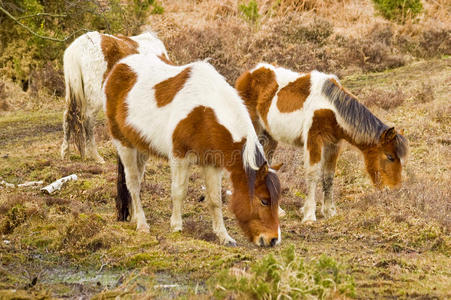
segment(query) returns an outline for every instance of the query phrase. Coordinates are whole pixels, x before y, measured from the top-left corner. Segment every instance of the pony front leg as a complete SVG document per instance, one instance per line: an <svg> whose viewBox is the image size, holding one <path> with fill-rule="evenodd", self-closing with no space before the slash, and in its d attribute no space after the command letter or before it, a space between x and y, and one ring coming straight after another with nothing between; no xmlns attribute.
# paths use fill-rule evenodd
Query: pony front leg
<svg viewBox="0 0 451 300"><path fill-rule="evenodd" d="M170 221L172 231L176 232L178 231L182 231L182 209L183 201L186 196L188 184L188 179L189 161L180 159L171 159L171 169L172 181L171 185L172 207L172 213Z"/></svg>
<svg viewBox="0 0 451 300"><path fill-rule="evenodd" d="M203 167L203 174L205 179L206 185L206 202L210 211L212 217L212 221L213 231L219 239L220 243L225 245L232 246L236 246L236 241L232 238L229 235L224 224L222 209L221 188L222 170L211 166Z"/></svg>
<svg viewBox="0 0 451 300"><path fill-rule="evenodd" d="M308 193L307 198L302 209L303 214L303 218L302 222L316 221L316 193L317 185L319 181L320 169L320 159L317 159L317 153L315 154L311 149L309 150L305 149L304 161L306 172L306 177ZM316 151L319 148L315 148Z"/></svg>
<svg viewBox="0 0 451 300"><path fill-rule="evenodd" d="M333 183L335 171L336 163L338 157L339 151L339 144L329 144L324 147L321 172L322 184L323 189L324 199L323 205L321 209L322 215L326 218L328 218L336 215L336 209L333 197Z"/></svg>
<svg viewBox="0 0 451 300"><path fill-rule="evenodd" d="M147 223L140 199L140 174L138 169L137 160L137 150L132 148L124 147L120 142L115 140L115 144L124 167L127 188L130 193L132 199L131 220L132 222L136 222L137 226L137 231L145 232L149 232L149 226Z"/></svg>

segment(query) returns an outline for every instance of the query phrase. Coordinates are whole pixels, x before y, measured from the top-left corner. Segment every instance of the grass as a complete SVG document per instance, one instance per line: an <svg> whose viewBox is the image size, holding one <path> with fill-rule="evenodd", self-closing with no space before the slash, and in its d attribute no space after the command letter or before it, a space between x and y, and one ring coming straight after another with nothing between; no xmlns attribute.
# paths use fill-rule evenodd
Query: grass
<svg viewBox="0 0 451 300"><path fill-rule="evenodd" d="M424 10L417 23L392 24L375 15L371 4L364 1L304 1L304 5L295 7L296 1L283 0L269 6L263 1L161 1L164 13L149 16L148 25L162 37L174 62L183 63L208 57L230 83L245 69L264 59L302 72L315 68L340 74L342 83L386 123L403 130L409 142L410 152L403 172L404 184L399 190L375 191L365 171L361 154L346 145L338 161L334 189L338 212L336 217L302 225L300 211L307 193L304 177L302 150L280 144L273 161L285 163L279 173L282 184L282 206L288 214L281 222L282 246L270 249L257 249L246 240L228 209L224 206L225 223L230 235L238 241L238 248L220 246L211 228L211 220L204 202L199 202L204 184L196 167L190 177L188 194L183 210L184 230L180 233L171 233L169 223L171 211L169 166L165 160L154 159L148 162L142 194L143 205L150 228L150 234L137 233L132 224L116 221L114 208L116 169L115 152L100 114L95 133L100 153L107 160L104 166L91 161L81 161L78 154L72 152L68 160L60 160L59 151L62 134L61 123L64 98L46 94L45 90L24 93L18 84L6 79L0 85L0 179L15 184L42 179L45 184L75 172L80 180L66 183L60 191L49 196L32 187L11 189L0 185L0 298L56 298L83 296L99 299L116 298L180 298L184 299L222 297L231 299L284 296L314 298L450 298L450 261L451 135L450 75L449 13L443 1L424 2ZM256 26L242 17L237 5L257 2L259 18ZM224 188L230 188L229 180L223 179Z"/></svg>
<svg viewBox="0 0 451 300"><path fill-rule="evenodd" d="M62 111L30 111L23 110L7 113L0 118L2 145L0 152L0 179L17 184L29 180L43 180L47 183L72 173L79 175L79 181L69 182L59 191L52 195L46 195L33 188L0 188L0 239L0 296L7 298L13 288L30 297L86 295L99 298L149 296L158 298L199 297L274 297L285 294L295 297L354 297L359 298L402 297L449 298L449 268L451 249L449 212L450 180L449 116L440 111L449 109L449 90L441 84L448 78L451 65L449 57L417 63L387 72L351 76L343 79L342 83L358 96L364 97L367 91L377 90L387 94L395 84L405 96L403 103L386 109L375 105L371 108L381 119L404 129L410 144L410 154L404 172L405 181L401 189L390 191L374 191L364 170L360 154L347 146L338 161L334 191L338 208L338 216L309 225L301 224L299 210L305 198L306 189L301 151L281 144L274 157L274 161L286 163L279 173L283 187L282 206L288 213L282 221L282 246L271 249L257 249L245 239L229 211L224 207L225 222L230 234L238 241L238 248L230 248L219 245L211 229L211 221L204 203L198 201L203 183L196 168L190 177L189 192L184 208L184 232L170 233L170 169L164 160L153 159L148 163L142 195L145 212L151 228L150 234L138 234L130 223L116 222L114 206L116 169L114 151L100 116L96 136L101 154L106 158L106 164L101 166L91 161L81 161L75 153L65 162L58 157L62 133L59 124ZM433 92L433 98L427 101L417 98L412 91L421 90L426 83ZM428 77L420 74L427 69Z"/></svg>

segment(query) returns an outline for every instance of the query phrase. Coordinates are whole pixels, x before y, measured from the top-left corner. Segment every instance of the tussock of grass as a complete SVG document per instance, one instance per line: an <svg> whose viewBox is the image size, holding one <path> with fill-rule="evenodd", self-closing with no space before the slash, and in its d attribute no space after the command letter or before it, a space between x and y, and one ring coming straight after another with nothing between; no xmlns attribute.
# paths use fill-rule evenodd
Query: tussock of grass
<svg viewBox="0 0 451 300"><path fill-rule="evenodd" d="M322 299L329 298L342 294L348 296L354 296L354 283L352 277L346 273L346 269L332 258L326 255L307 261L297 255L295 251L295 247L292 245L282 251L281 255L276 257L271 254L252 264L249 270L233 269L223 271L214 281L215 291L215 296L220 298L241 297L260 299L304 299L315 298Z"/></svg>

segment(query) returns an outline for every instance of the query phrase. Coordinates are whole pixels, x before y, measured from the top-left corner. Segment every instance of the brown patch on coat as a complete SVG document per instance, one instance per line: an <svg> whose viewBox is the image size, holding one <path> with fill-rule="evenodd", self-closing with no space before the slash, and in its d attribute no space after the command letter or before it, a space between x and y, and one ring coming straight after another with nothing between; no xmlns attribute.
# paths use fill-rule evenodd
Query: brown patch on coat
<svg viewBox="0 0 451 300"><path fill-rule="evenodd" d="M240 226L249 239L254 242L262 234L267 245L272 238L277 238L279 222L277 213L273 212L278 210L278 199L275 199L275 207L262 206L261 199L269 199L271 194L266 181L268 177L268 169L266 163L257 173L254 193L252 199L249 192L248 179L243 165L242 152L245 140L235 143L229 130L218 122L213 109L203 106L198 106L191 111L185 119L181 120L175 129L172 136L174 157L184 158L189 154L196 156L198 165L211 165L225 168L229 171L233 187L233 192L230 203L231 209L236 216ZM277 197L281 194L279 189Z"/></svg>
<svg viewBox="0 0 451 300"><path fill-rule="evenodd" d="M322 148L324 143L338 143L338 141L346 135L342 128L338 124L333 111L329 109L320 109L315 111L312 120L312 124L309 130L307 140L307 149L309 152L309 157L310 165L318 163L321 159Z"/></svg>
<svg viewBox="0 0 451 300"><path fill-rule="evenodd" d="M173 146L173 153L175 157L184 158L188 152L195 154L200 165L212 165L218 167L225 167L231 172L238 167L244 170L242 166L242 159L241 154L245 141L234 142L231 134L228 129L218 122L214 110L211 108L203 106L198 106L191 111L185 119L181 120L175 129L172 136ZM241 160L241 164L236 162Z"/></svg>
<svg viewBox="0 0 451 300"><path fill-rule="evenodd" d="M126 120L128 113L126 101L126 97L137 81L137 75L127 64L117 64L113 69L107 82L105 87L106 101L106 114L111 135L125 146L131 148L137 148L141 151L146 152L150 151L150 145L134 128L127 124Z"/></svg>
<svg viewBox="0 0 451 300"><path fill-rule="evenodd" d="M248 70L238 78L235 84L235 87L245 102L254 125L258 118L258 113L267 126L267 115L272 101L279 87L276 78L274 71L264 67L262 67L250 73Z"/></svg>
<svg viewBox="0 0 451 300"><path fill-rule="evenodd" d="M175 65L165 54L161 54L156 56L158 57L158 58L165 63L169 65L171 65L175 66Z"/></svg>
<svg viewBox="0 0 451 300"><path fill-rule="evenodd" d="M188 67L181 72L175 76L167 79L159 83L154 86L156 103L158 107L164 106L170 103L178 92L182 89L185 83L188 79L190 74L191 69L192 68Z"/></svg>
<svg viewBox="0 0 451 300"><path fill-rule="evenodd" d="M310 74L300 77L294 81L289 83L278 92L277 96L277 106L280 112L285 113L289 113L298 110L302 108L305 101L310 93L311 82L310 81Z"/></svg>
<svg viewBox="0 0 451 300"><path fill-rule="evenodd" d="M107 69L103 76L103 81L116 63L121 59L129 55L138 53L138 43L130 38L121 35L116 37L111 36L102 34L101 37L101 47L104 58L107 63Z"/></svg>

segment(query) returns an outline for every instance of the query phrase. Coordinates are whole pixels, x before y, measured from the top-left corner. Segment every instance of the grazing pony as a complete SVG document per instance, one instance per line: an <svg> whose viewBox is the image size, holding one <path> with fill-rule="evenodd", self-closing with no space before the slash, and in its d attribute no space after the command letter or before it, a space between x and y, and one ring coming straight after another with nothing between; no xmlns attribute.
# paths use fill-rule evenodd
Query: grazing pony
<svg viewBox="0 0 451 300"><path fill-rule="evenodd" d="M335 216L336 210L332 193L333 179L337 160L340 150L341 141L344 140L355 146L363 152L366 168L375 186L379 188L385 186L393 187L401 183L402 159L407 155L407 143L404 137L393 128L386 125L375 116L350 93L341 86L336 76L314 71L306 74L302 74L268 64L261 63L251 70L243 73L237 80L235 86L247 106L257 132L265 149L266 156L270 162L278 141L304 147L304 161L306 172L308 195L303 208L303 221L315 221L316 199L315 193L318 182L322 182L323 199L322 214L326 217Z"/></svg>
<svg viewBox="0 0 451 300"><path fill-rule="evenodd" d="M152 33L147 32L136 36L128 37L122 35L114 36L97 32L89 32L77 38L64 52L64 69L66 93L66 108L63 119L63 127L64 135L61 150L63 160L68 151L71 132L73 132L76 145L82 157L92 158L100 163L104 163L103 158L98 154L94 137L95 117L104 102L104 95L102 91L102 84L108 73L117 61L131 54L142 53L149 53L159 56L162 60L169 62L166 50L163 43Z"/></svg>
<svg viewBox="0 0 451 300"><path fill-rule="evenodd" d="M225 227L222 214L221 189L222 170L226 169L230 174L233 190L230 207L243 231L252 242L259 246L273 246L281 241L278 213L278 203L280 195L280 182L274 171L268 166L250 118L245 106L237 93L213 67L206 62L197 62L182 66L176 66L165 63L153 55L145 55L138 54L126 57L115 65L105 81L104 90L106 97L106 114L111 135L124 167L126 186L132 197L131 221L136 222L138 231L148 232L149 228L140 202L140 190L145 164L149 154L168 158L172 176L172 214L170 222L173 231L182 231L182 202L186 196L189 173L189 164L194 163L200 165L206 182L206 198L208 207L212 216L213 230L218 237L221 244L235 245L235 241L229 235Z"/></svg>

